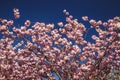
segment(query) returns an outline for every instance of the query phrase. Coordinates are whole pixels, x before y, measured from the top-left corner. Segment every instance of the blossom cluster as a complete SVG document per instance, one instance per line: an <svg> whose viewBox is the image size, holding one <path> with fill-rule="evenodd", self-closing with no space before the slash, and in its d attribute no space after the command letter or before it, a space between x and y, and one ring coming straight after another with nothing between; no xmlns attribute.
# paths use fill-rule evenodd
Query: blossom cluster
<svg viewBox="0 0 120 80"><path fill-rule="evenodd" d="M42 22L36 22L36 23L32 25L30 20L26 20L23 26L19 27L15 26L13 20L9 20L0 18L0 33L2 36L0 39L0 79L3 80L41 80L44 78L52 80L55 80L55 74L58 76L59 80L93 80L91 79L98 80L102 80L106 79L106 77L110 72L113 66L114 66L116 70L120 70L120 62L116 62L120 60L120 21L119 17L115 17L112 19L110 19L106 22L102 22L101 20L95 21L97 20L90 19L86 16L82 17L83 21L85 21L89 22L91 26L90 29L95 29L97 35L92 35L91 38L95 41L93 42L85 38L89 33L87 27L76 19L65 10L63 11L66 15L66 24L63 24L63 22L59 22L57 23L59 27L58 30L53 23L51 24L46 24ZM20 18L19 9L14 8L16 9L12 10L14 11L14 15L16 19Z"/></svg>

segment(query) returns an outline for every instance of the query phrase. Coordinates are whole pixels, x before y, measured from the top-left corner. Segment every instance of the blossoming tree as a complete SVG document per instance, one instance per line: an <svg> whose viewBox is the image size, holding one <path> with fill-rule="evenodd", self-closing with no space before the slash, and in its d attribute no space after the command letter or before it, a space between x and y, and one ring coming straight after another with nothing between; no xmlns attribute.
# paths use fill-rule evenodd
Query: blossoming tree
<svg viewBox="0 0 120 80"><path fill-rule="evenodd" d="M63 22L58 22L59 29L54 28L54 24L47 24L39 22L33 23L32 25L30 20L26 20L26 21L23 26L19 28L15 25L13 20L9 20L1 18L0 19L0 36L1 34L0 41L0 80L43 80L41 79L55 80L55 78L61 80L106 80L107 76L110 72L113 66L116 70L120 70L120 62L119 64L120 56L120 21L119 17L116 17L112 19L110 19L106 22L102 22L101 20L96 21L85 16L82 17L83 21L89 22L91 26L90 28L84 27L86 26L81 23L77 21L79 20L73 18L73 16L68 14L70 13L65 10L63 11L66 15L66 24L63 24ZM91 37L94 41L93 43L85 38L89 33L89 29L95 29L96 31L96 35L92 35ZM16 19L20 18L20 16L19 9L13 9L15 18Z"/></svg>

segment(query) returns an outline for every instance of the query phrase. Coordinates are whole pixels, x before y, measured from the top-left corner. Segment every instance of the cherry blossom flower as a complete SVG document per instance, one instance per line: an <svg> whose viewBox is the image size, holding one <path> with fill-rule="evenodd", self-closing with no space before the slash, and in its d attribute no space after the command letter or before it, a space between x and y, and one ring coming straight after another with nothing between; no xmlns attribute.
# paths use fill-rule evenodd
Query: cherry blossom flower
<svg viewBox="0 0 120 80"><path fill-rule="evenodd" d="M88 22L93 26L97 25L96 24L96 21L92 19Z"/></svg>
<svg viewBox="0 0 120 80"><path fill-rule="evenodd" d="M117 29L120 29L120 23L119 21L116 25Z"/></svg>
<svg viewBox="0 0 120 80"><path fill-rule="evenodd" d="M84 21L88 21L88 17L87 16L83 16L82 18Z"/></svg>
<svg viewBox="0 0 120 80"><path fill-rule="evenodd" d="M120 71L119 70L119 62L115 62L120 58L119 52L120 54L120 38L120 22L119 17L114 17L113 19L109 19L106 23L100 20L97 21L92 19L89 20L90 28L94 29L95 33L94 35L89 35L89 33L88 28L77 19L74 19L72 15L70 15L68 11L64 10L65 15L67 15L65 24L64 26L62 21L57 23L59 27L57 28L56 28L54 23L50 24L47 24L43 22L36 22L32 25L30 20L25 21L23 26L15 26L15 21L0 18L1 23L0 24L0 35L0 79L3 80L8 80L6 79L15 80L41 80L44 78L51 80L55 80L55 76L56 76L61 80L80 80L78 79L86 80L90 80L92 79L97 80L102 79L100 80L107 79L106 77L110 72L112 70L112 66L114 66L116 70ZM20 15L19 9L13 9L13 10L15 18L17 19L21 16ZM88 21L88 16L84 16L82 17L83 21ZM90 37L91 40L90 40L84 37ZM27 27L30 26L29 28Z"/></svg>
<svg viewBox="0 0 120 80"><path fill-rule="evenodd" d="M26 20L25 24L23 24L27 27L30 26L30 22L31 24L30 20Z"/></svg>
<svg viewBox="0 0 120 80"><path fill-rule="evenodd" d="M13 9L14 15L14 16L16 19L20 18L20 14L19 9L15 8Z"/></svg>
<svg viewBox="0 0 120 80"><path fill-rule="evenodd" d="M63 23L61 21L60 23L59 21L58 26L63 27Z"/></svg>

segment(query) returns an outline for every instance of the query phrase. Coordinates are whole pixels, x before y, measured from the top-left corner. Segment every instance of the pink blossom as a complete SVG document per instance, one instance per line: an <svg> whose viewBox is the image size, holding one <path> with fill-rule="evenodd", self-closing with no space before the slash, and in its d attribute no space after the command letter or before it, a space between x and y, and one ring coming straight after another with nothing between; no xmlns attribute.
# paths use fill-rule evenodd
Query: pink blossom
<svg viewBox="0 0 120 80"><path fill-rule="evenodd" d="M83 61L87 58L85 56L81 56L80 59L82 61Z"/></svg>
<svg viewBox="0 0 120 80"><path fill-rule="evenodd" d="M20 14L19 9L15 8L13 9L14 15L14 16L16 19L20 18Z"/></svg>
<svg viewBox="0 0 120 80"><path fill-rule="evenodd" d="M69 18L72 19L73 17L74 16L70 15Z"/></svg>
<svg viewBox="0 0 120 80"><path fill-rule="evenodd" d="M7 20L6 19L2 19L4 20L1 20L2 24L5 24L3 25L7 24Z"/></svg>
<svg viewBox="0 0 120 80"><path fill-rule="evenodd" d="M88 17L87 16L83 16L82 18L84 21L88 21Z"/></svg>
<svg viewBox="0 0 120 80"><path fill-rule="evenodd" d="M79 79L79 76L75 74L73 76L74 79Z"/></svg>
<svg viewBox="0 0 120 80"><path fill-rule="evenodd" d="M105 27L109 24L106 22L104 22L103 25Z"/></svg>
<svg viewBox="0 0 120 80"><path fill-rule="evenodd" d="M92 19L88 22L92 25L95 26L96 25L96 21Z"/></svg>
<svg viewBox="0 0 120 80"><path fill-rule="evenodd" d="M70 18L67 17L66 20L67 22L71 23L72 22Z"/></svg>
<svg viewBox="0 0 120 80"><path fill-rule="evenodd" d="M30 22L31 24L30 20L26 20L25 24L23 24L27 27L30 26Z"/></svg>
<svg viewBox="0 0 120 80"><path fill-rule="evenodd" d="M63 23L61 21L60 23L59 21L58 26L63 27Z"/></svg>
<svg viewBox="0 0 120 80"><path fill-rule="evenodd" d="M102 21L100 19L98 22L97 20L97 25L102 25Z"/></svg>
<svg viewBox="0 0 120 80"><path fill-rule="evenodd" d="M11 20L7 22L8 27L9 26L13 25L14 21L12 20Z"/></svg>
<svg viewBox="0 0 120 80"><path fill-rule="evenodd" d="M65 8L63 11L65 14L67 12Z"/></svg>
<svg viewBox="0 0 120 80"><path fill-rule="evenodd" d="M3 25L1 26L0 27L0 31L6 31L7 30L7 26Z"/></svg>
<svg viewBox="0 0 120 80"><path fill-rule="evenodd" d="M120 29L120 23L119 21L116 25L117 29Z"/></svg>
<svg viewBox="0 0 120 80"><path fill-rule="evenodd" d="M69 12L66 12L66 15L69 15Z"/></svg>
<svg viewBox="0 0 120 80"><path fill-rule="evenodd" d="M0 18L1 23L0 24L0 75L0 79L3 80L8 80L6 79L15 80L40 80L44 78L52 80L55 80L55 75L54 77L53 73L61 80L70 80L68 79L76 80L80 79L85 80L90 80L95 78L95 80L101 80L104 78L107 80L106 76L110 74L112 69L113 65L115 69L119 71L118 65L119 67L119 62L116 62L116 60L119 60L120 56L119 57L120 49L120 39L119 41L120 35L120 22L119 17L116 17L112 19L110 19L106 22L103 22L100 20L97 21L92 19L89 21L90 27L91 25L94 32L94 35L89 32L89 28L84 25L77 19L74 19L72 15L69 15L67 11L66 10L62 11L67 15L65 24L64 26L62 21L57 23L60 27L56 28L54 24L46 24L43 22L36 22L32 25L30 21L26 20L23 26L17 26L13 20L9 20ZM16 19L20 17L20 14L19 9L14 8L16 9L12 10L14 11L14 15ZM88 21L88 17L86 16L81 17L84 21ZM32 26L30 27L28 29L28 26ZM88 39L91 37L91 40Z"/></svg>

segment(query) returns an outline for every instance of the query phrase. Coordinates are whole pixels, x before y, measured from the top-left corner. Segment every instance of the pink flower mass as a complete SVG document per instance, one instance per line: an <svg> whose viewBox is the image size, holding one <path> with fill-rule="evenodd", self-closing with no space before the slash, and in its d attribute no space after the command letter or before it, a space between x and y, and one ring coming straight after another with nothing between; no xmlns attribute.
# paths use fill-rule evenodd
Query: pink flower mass
<svg viewBox="0 0 120 80"><path fill-rule="evenodd" d="M107 76L110 72L113 66L116 70L120 71L120 63L114 61L120 60L120 18L118 17L114 17L113 19L109 19L107 22L103 22L100 20L96 21L98 20L91 19L86 16L82 16L82 20L89 23L92 27L89 29L95 29L95 30L97 34L91 36L91 39L95 42L92 42L86 39L85 36L89 35L88 29L87 28L84 24L80 22L71 15L69 13L67 10L63 10L63 11L67 17L66 18L66 22L64 25L63 22L58 22L57 25L59 28L55 28L56 25L54 23L50 24L51 23L47 24L43 22L35 22L34 24L29 20L25 21L23 26L19 27L19 28L14 25L15 21L6 19L0 18L0 33L2 36L0 39L0 80L43 80L43 78L45 78L49 80L55 80L55 75L53 74L56 74L59 80L107 80L106 78ZM19 9L15 8L13 10L15 19L19 19L20 18L20 14Z"/></svg>

